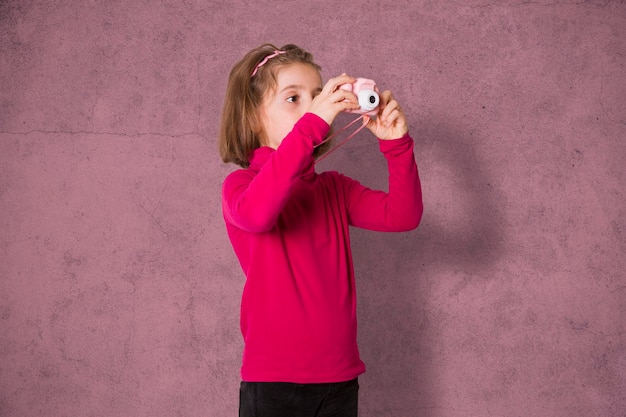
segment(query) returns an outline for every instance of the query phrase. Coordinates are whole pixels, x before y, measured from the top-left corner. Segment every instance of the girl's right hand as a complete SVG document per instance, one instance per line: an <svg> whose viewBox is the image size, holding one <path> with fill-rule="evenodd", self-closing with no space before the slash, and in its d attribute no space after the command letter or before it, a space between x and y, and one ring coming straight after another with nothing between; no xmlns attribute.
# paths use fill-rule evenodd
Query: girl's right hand
<svg viewBox="0 0 626 417"><path fill-rule="evenodd" d="M356 82L355 78L348 76L345 73L337 77L330 79L325 85L322 90L313 100L307 112L315 114L324 120L330 126L335 118L340 112L350 110L355 110L359 109L358 99L354 93L339 88L341 85Z"/></svg>

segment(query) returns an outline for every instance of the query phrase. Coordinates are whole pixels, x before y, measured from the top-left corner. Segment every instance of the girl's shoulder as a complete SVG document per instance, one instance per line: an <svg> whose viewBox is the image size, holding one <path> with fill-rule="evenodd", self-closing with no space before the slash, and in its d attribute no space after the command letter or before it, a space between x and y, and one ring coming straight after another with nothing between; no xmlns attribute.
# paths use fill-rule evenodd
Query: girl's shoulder
<svg viewBox="0 0 626 417"><path fill-rule="evenodd" d="M248 168L241 168L233 171L226 176L223 181L223 188L227 188L235 184L240 184L243 182L251 182L255 175L253 171Z"/></svg>

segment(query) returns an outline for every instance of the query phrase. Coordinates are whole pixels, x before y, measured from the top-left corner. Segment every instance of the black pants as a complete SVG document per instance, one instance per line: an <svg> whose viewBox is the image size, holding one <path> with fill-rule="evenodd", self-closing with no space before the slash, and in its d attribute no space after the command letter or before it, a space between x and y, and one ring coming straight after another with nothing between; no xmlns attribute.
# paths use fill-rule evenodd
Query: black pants
<svg viewBox="0 0 626 417"><path fill-rule="evenodd" d="M278 383L270 382L241 382L239 417L357 417L358 395L358 378L350 381L337 383L311 384Z"/></svg>

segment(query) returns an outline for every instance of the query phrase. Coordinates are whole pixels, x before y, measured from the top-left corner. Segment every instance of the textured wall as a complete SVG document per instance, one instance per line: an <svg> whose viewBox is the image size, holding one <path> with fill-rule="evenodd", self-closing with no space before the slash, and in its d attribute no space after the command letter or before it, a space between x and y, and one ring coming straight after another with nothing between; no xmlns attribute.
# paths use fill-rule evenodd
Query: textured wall
<svg viewBox="0 0 626 417"><path fill-rule="evenodd" d="M625 255L626 77L626 5L623 0L539 1L472 0L457 3L425 0L367 1L362 8L333 1L86 1L3 0L0 9L0 417L138 416L236 416L241 342L238 326L239 298L244 279L227 240L220 212L219 190L223 177L234 168L219 162L214 140L228 69L246 51L263 42L300 44L314 53L326 79L341 72L370 77L394 91L408 113L425 195L426 213L420 229L403 235L354 231L354 250L359 290L360 346L369 371L361 377L361 417L458 416L626 417L626 259ZM385 187L385 168L374 139L364 133L321 163L320 169L338 169L373 187Z"/></svg>

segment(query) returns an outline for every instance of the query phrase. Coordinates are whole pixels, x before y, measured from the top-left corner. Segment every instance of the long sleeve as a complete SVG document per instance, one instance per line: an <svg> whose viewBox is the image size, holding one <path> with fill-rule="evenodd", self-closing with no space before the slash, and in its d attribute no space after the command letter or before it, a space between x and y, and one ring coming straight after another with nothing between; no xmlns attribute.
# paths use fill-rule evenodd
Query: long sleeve
<svg viewBox="0 0 626 417"><path fill-rule="evenodd" d="M350 223L354 226L366 229L381 231L405 231L415 229L419 224L423 212L422 191L418 171L413 152L413 140L408 134L398 140L379 141L381 151L387 159L389 176L388 192L372 190L349 178L343 177L344 184L347 188L347 201Z"/></svg>
<svg viewBox="0 0 626 417"><path fill-rule="evenodd" d="M293 129L285 138L276 151L266 148L257 150L257 152L272 152L271 156L255 175L253 166L253 170L242 170L234 172L226 178L223 187L223 206L225 218L234 225L243 230L251 232L265 232L270 230L274 227L279 216L289 198L291 191L295 183L307 169L311 169L313 162L313 146L320 143L329 130L328 124L316 115L307 112L296 124Z"/></svg>

